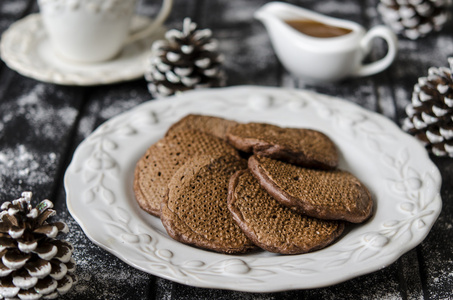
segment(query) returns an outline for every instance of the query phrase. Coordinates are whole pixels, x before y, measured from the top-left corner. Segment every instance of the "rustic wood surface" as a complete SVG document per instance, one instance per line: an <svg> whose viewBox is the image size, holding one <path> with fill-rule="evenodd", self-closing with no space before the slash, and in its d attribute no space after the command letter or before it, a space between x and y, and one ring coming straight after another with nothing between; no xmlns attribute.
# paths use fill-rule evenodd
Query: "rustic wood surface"
<svg viewBox="0 0 453 300"><path fill-rule="evenodd" d="M33 191L35 200L50 199L56 204L58 218L68 223L71 232L65 237L75 245L74 257L78 264L77 275L80 281L63 299L453 299L453 189L452 185L453 159L431 157L440 170L443 177L442 195L443 207L440 217L423 243L403 256L395 263L379 271L326 288L263 294L196 288L175 283L137 270L90 242L66 209L63 175L78 144L103 122L151 98L144 79L102 86L85 87L63 86L41 82L25 77L10 69L0 60L0 202L15 199L25 190ZM375 76L348 80L334 84L310 85L289 75L276 59L267 34L262 24L252 18L252 13L268 1L260 0L175 0L173 11L166 23L167 28L180 28L184 17L189 16L203 28L211 28L220 43L220 49L226 58L224 66L229 78L228 85L246 85L280 86L302 88L340 97L382 114L400 125L405 114L404 107L409 103L414 83L432 66L448 66L447 57L453 56L453 26L451 22L440 32L416 41L399 38L399 54L394 64L387 70ZM289 2L329 15L353 20L368 28L382 23L376 8L378 0L301 0ZM38 10L36 0L0 0L0 34L16 21ZM151 16L160 5L160 1L141 0L137 11ZM385 44L377 42L371 57L381 57L385 51Z"/></svg>

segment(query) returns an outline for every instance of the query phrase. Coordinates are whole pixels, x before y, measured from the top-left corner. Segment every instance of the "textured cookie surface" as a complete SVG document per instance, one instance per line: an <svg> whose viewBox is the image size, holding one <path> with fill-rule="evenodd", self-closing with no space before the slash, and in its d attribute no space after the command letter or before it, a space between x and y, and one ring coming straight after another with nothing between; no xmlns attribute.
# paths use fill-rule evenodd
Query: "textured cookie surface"
<svg viewBox="0 0 453 300"><path fill-rule="evenodd" d="M259 183L249 170L243 170L234 174L230 180L229 186L228 207L234 219L250 239L258 246L268 251L283 254L298 254L313 251L327 246L340 236L344 228L344 223L340 221L334 221L322 220L302 215L279 203L262 188Z"/></svg>
<svg viewBox="0 0 453 300"><path fill-rule="evenodd" d="M136 199L141 208L153 215L160 216L160 205L167 191L168 184L171 178L174 174L187 160L195 155L208 154L216 155L219 154L227 154L238 155L236 150L229 145L224 141L211 135L195 130L189 130L185 131L178 131L163 138L149 148L141 159L137 162L134 177L134 190Z"/></svg>
<svg viewBox="0 0 453 300"><path fill-rule="evenodd" d="M246 152L273 158L302 166L326 169L332 169L336 167L338 163L338 156L336 148L333 142L325 135L319 131L300 128L282 128L274 125L261 123L249 123L245 124L238 124L230 128L227 134L227 139L235 148Z"/></svg>
<svg viewBox="0 0 453 300"><path fill-rule="evenodd" d="M226 140L226 133L229 129L229 128L239 123L234 121L225 119L218 117L201 115L191 114L186 116L176 123L171 126L167 132L166 136L170 135L175 132L183 130L195 129L215 136L224 140Z"/></svg>
<svg viewBox="0 0 453 300"><path fill-rule="evenodd" d="M181 242L202 248L224 253L244 253L257 247L250 241L234 221L227 207L228 183L232 174L239 170L247 168L246 161L230 155L225 155L220 157L208 156L198 156L190 160L174 174L169 184L168 195L162 204L161 219L163 224L170 236Z"/></svg>
<svg viewBox="0 0 453 300"><path fill-rule="evenodd" d="M293 165L268 158L254 155L250 157L248 164L249 168L262 186L277 200L281 203L301 213L311 216L323 219L336 220L345 220L350 222L359 223L364 221L371 215L373 203L371 196L367 188L354 176L348 172L339 170L318 170L305 168Z"/></svg>

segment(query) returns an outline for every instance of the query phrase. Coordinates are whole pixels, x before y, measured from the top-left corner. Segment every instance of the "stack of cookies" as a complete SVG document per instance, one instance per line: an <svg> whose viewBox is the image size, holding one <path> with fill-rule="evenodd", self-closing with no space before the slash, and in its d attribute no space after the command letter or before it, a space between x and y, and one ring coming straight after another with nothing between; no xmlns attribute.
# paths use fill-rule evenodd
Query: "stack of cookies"
<svg viewBox="0 0 453 300"><path fill-rule="evenodd" d="M370 217L373 204L370 193L364 185L350 173L337 169L338 155L334 143L324 134L315 130L296 128L285 128L263 123L241 123L216 117L199 115L188 115L172 126L161 140L149 147L135 167L134 188L137 202L143 210L161 219L162 223L170 236L183 243L222 253L243 253L259 249L282 254L301 254L326 247L341 236L347 223L362 223Z"/></svg>

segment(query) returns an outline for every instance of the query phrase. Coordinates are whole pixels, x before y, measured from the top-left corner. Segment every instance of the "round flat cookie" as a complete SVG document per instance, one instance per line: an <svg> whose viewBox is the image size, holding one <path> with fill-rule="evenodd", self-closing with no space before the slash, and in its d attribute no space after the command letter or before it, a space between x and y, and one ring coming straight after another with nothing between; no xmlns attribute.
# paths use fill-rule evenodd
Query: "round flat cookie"
<svg viewBox="0 0 453 300"><path fill-rule="evenodd" d="M223 253L243 253L257 248L246 236L234 221L227 207L228 185L229 179L236 171L247 168L246 161L230 155L224 155L219 157L211 156L197 156L190 160L174 174L169 184L168 195L162 203L161 220L169 235L180 242L198 247Z"/></svg>
<svg viewBox="0 0 453 300"><path fill-rule="evenodd" d="M333 142L324 134L315 130L299 128L282 128L274 125L262 123L249 123L245 124L238 124L230 128L227 133L227 141L237 149L245 152L268 157L303 166L324 169L334 169L338 164L338 156L336 148Z"/></svg>
<svg viewBox="0 0 453 300"><path fill-rule="evenodd" d="M249 158L248 164L249 169L258 180L261 186L280 203L303 214L318 218L330 220L343 220L355 223L359 223L364 221L369 218L372 212L373 202L370 194L367 188L354 176L348 172L339 170L320 170L304 168L265 157L254 155Z"/></svg>
<svg viewBox="0 0 453 300"><path fill-rule="evenodd" d="M170 127L165 135L167 136L177 131L195 129L215 136L224 140L226 140L226 133L230 128L238 123L234 121L225 119L218 117L201 115L191 114L186 116Z"/></svg>
<svg viewBox="0 0 453 300"><path fill-rule="evenodd" d="M238 156L237 151L224 141L209 134L194 130L187 130L185 131L178 131L165 137L149 147L144 155L136 164L134 176L134 189L136 200L142 209L155 216L160 216L160 205L167 192L168 184L171 178L180 167L190 158L196 155L210 154L214 155L227 154Z"/></svg>
<svg viewBox="0 0 453 300"><path fill-rule="evenodd" d="M234 219L248 237L258 246L268 251L283 254L299 254L308 252L323 248L335 241L341 234L344 229L344 223L340 221L334 221L322 220L302 215L279 203L262 188L259 183L249 170L244 170L236 172L231 178L229 184L228 207Z"/></svg>

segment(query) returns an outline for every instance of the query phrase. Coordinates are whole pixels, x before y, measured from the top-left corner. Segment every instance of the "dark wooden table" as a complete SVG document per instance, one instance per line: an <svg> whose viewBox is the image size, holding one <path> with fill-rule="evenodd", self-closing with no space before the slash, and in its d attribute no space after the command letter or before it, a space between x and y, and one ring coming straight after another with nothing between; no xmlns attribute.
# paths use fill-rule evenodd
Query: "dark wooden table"
<svg viewBox="0 0 453 300"><path fill-rule="evenodd" d="M453 188L451 184L453 172L453 159L430 157L441 171L443 179L441 194L443 201L442 213L427 237L421 244L401 257L398 261L382 270L326 288L263 294L196 288L172 282L137 270L92 243L67 211L62 177L78 144L103 122L151 98L144 79L108 85L85 87L54 85L25 77L10 69L0 60L0 198L1 202L18 198L22 191L31 190L36 201L48 198L55 202L58 218L68 223L71 232L65 237L75 245L74 257L78 264L77 275L80 281L63 299L453 299ZM226 58L224 66L229 78L228 86L245 84L302 88L340 97L382 114L400 125L405 115L404 108L410 102L413 86L419 77L426 75L430 66L448 66L447 57L453 56L453 27L451 23L440 32L416 41L400 38L398 58L389 69L375 76L348 80L334 84L309 85L289 75L282 67L276 58L264 27L251 16L266 0L175 0L173 11L166 23L169 28L180 28L184 17L189 16L203 28L211 28L220 43L220 49ZM378 0L357 0L333 1L300 0L291 2L330 15L355 21L369 28L382 22L376 8ZM20 19L39 10L35 0L0 0L0 33ZM155 2L142 0L138 10L152 14L158 6ZM370 56L379 57L383 55L385 48L379 41Z"/></svg>

